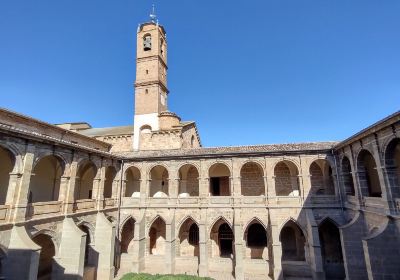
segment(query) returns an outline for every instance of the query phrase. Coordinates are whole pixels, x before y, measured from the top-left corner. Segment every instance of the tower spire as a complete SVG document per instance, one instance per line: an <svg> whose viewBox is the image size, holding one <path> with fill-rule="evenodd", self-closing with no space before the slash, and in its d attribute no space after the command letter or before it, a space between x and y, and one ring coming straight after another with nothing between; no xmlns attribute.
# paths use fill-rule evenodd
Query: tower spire
<svg viewBox="0 0 400 280"><path fill-rule="evenodd" d="M152 8L152 10L150 14L150 16L151 22L155 23L156 21L157 15L156 17L155 10L155 6L153 3Z"/></svg>

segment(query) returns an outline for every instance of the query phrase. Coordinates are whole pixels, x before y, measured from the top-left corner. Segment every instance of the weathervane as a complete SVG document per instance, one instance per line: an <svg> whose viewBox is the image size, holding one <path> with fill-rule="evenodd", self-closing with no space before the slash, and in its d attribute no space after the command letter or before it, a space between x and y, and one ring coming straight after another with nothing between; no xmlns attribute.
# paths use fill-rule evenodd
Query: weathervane
<svg viewBox="0 0 400 280"><path fill-rule="evenodd" d="M150 18L153 23L155 23L156 19L157 15L156 17L155 10L155 6L153 3L152 8L152 12L150 14Z"/></svg>

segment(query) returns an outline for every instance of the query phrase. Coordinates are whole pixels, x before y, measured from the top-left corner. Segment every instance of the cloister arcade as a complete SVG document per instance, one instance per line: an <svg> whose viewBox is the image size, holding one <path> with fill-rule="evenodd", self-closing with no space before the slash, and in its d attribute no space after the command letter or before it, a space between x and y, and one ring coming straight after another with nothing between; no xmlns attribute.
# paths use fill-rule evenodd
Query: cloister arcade
<svg viewBox="0 0 400 280"><path fill-rule="evenodd" d="M178 196L182 198L185 197L198 197L199 195L199 173L197 169L194 165L188 164L184 164L179 170L179 192Z"/></svg>
<svg viewBox="0 0 400 280"><path fill-rule="evenodd" d="M166 228L166 224L164 220L160 217L157 217L150 227L148 236L149 242L148 246L150 255L164 255L165 253Z"/></svg>
<svg viewBox="0 0 400 280"><path fill-rule="evenodd" d="M135 198L140 197L140 185L141 177L140 170L136 167L131 167L127 169L126 174L126 179L124 197L133 197Z"/></svg>
<svg viewBox="0 0 400 280"><path fill-rule="evenodd" d="M293 162L287 161L282 161L277 163L274 169L275 183L275 190L277 196L300 196L298 176L299 174L297 166Z"/></svg>
<svg viewBox="0 0 400 280"><path fill-rule="evenodd" d="M92 199L93 191L94 180L97 174L97 168L95 164L93 162L89 161L85 161L80 164L77 174L76 182L77 186L76 191L76 198L77 200L82 199Z"/></svg>
<svg viewBox="0 0 400 280"><path fill-rule="evenodd" d="M231 173L229 169L225 164L221 163L214 163L209 169L210 191L211 196L230 196L231 194L231 183L230 181Z"/></svg>
<svg viewBox="0 0 400 280"><path fill-rule="evenodd" d="M149 193L150 197L160 198L164 198L169 196L169 174L166 168L163 166L158 165L158 166L153 167L150 172L150 189Z"/></svg>
<svg viewBox="0 0 400 280"><path fill-rule="evenodd" d="M265 189L263 169L259 164L252 162L247 162L242 166L240 175L241 179L241 194L244 196L256 196L265 195Z"/></svg>
<svg viewBox="0 0 400 280"><path fill-rule="evenodd" d="M52 279L52 274L54 273L55 263L54 258L56 253L54 244L50 235L44 234L38 234L31 239L41 248L39 259L39 265L37 275L37 279L44 280L48 280Z"/></svg>
<svg viewBox="0 0 400 280"><path fill-rule="evenodd" d="M334 195L335 193L333 176L331 167L327 161L322 159L318 159L311 164L309 173L311 177L311 193L317 195Z"/></svg>

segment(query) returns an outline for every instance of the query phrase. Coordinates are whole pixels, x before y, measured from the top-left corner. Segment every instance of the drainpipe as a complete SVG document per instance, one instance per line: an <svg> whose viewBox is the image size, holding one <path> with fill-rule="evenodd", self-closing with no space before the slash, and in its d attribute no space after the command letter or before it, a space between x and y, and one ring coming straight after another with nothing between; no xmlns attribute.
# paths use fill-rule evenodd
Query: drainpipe
<svg viewBox="0 0 400 280"><path fill-rule="evenodd" d="M342 199L341 183L339 179L339 175L337 162L336 157L334 153L334 151L332 148L331 153L334 159L335 164L336 176L336 177L338 188L340 200L340 203L342 212L344 211L343 198Z"/></svg>

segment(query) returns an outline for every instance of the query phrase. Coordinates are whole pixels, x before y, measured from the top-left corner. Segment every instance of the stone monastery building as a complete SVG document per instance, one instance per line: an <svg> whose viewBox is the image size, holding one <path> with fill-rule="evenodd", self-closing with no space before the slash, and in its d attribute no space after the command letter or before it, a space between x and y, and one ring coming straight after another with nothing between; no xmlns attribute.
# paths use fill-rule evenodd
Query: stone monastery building
<svg viewBox="0 0 400 280"><path fill-rule="evenodd" d="M167 41L165 29L154 20L140 25L137 32L137 66L135 88L135 109L134 126L103 128L92 128L88 123L70 123L53 125L0 108L0 279L92 279L109 280L129 272L141 272L208 276L217 279L358 279L400 279L400 111L341 142L328 142L209 148L202 148L195 122L181 120L177 114L168 111L167 60Z"/></svg>

